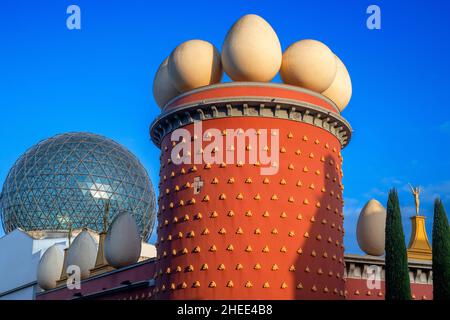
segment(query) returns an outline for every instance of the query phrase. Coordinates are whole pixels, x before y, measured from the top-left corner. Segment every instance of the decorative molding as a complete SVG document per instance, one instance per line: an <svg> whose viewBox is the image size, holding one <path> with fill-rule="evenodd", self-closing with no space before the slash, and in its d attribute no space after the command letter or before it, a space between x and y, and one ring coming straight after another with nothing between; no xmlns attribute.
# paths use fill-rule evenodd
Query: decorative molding
<svg viewBox="0 0 450 320"><path fill-rule="evenodd" d="M296 92L301 93L305 93L325 101L334 108L336 112L339 112L339 109L333 101L327 97L317 92L300 87L283 83L259 82L239 81L233 82L219 83L203 87L197 88L181 94L175 97L166 103L166 105L162 108L163 112L173 107L173 105L177 105L177 101L181 100L186 97L195 94L212 90L228 88L238 87L240 88L245 87L256 88L254 87L265 88L275 88L287 90ZM269 100L273 102L279 100L279 97L270 97ZM198 102L200 105L205 103L209 101L207 98Z"/></svg>
<svg viewBox="0 0 450 320"><path fill-rule="evenodd" d="M352 129L350 125L343 117L324 108L304 102L286 99L278 99L274 102L263 97L239 97L237 98L227 98L211 99L206 103L200 104L196 102L167 110L154 120L150 127L150 136L153 141L159 148L164 137L180 127L186 126L200 120L204 121L230 117L256 117L285 119L289 121L295 121L312 125L328 131L338 139L344 148L349 142L352 134Z"/></svg>
<svg viewBox="0 0 450 320"><path fill-rule="evenodd" d="M367 270L368 266L376 266L381 268L381 280L384 281L385 277L385 265L384 258L380 257L352 255L345 255L344 259L345 263L345 268L344 277L351 279L367 279L368 277ZM408 260L409 268L410 283L423 284L432 284L433 280L432 267L429 261Z"/></svg>

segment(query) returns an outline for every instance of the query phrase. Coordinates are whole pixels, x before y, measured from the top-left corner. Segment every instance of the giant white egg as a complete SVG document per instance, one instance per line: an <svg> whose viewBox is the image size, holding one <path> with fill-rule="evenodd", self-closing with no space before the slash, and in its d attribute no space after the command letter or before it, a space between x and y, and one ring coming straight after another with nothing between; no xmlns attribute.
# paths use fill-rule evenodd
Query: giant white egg
<svg viewBox="0 0 450 320"><path fill-rule="evenodd" d="M352 94L352 84L350 76L347 69L342 61L336 56L335 56L337 67L335 78L331 84L322 94L332 100L337 106L341 112L346 108L350 101Z"/></svg>
<svg viewBox="0 0 450 320"><path fill-rule="evenodd" d="M201 40L191 40L183 43L176 47L169 57L168 66L168 72L173 83L179 92L185 92L197 88L213 84L220 82L223 73L220 55L219 51L209 42Z"/></svg>
<svg viewBox="0 0 450 320"><path fill-rule="evenodd" d="M357 240L360 247L367 255L380 256L384 254L385 248L385 236L386 214L386 210L377 200L373 199L368 201L362 210L359 216L357 226Z"/></svg>
<svg viewBox="0 0 450 320"><path fill-rule="evenodd" d="M173 83L170 77L168 70L168 58L166 58L159 67L159 68L154 78L153 85L153 95L155 100L160 108L164 107L166 103L176 96L180 94L180 93L176 88Z"/></svg>
<svg viewBox="0 0 450 320"><path fill-rule="evenodd" d="M110 265L116 268L124 267L135 263L139 260L141 252L141 239L138 227L134 217L128 213L121 213L114 219L108 230L105 241L105 257Z"/></svg>
<svg viewBox="0 0 450 320"><path fill-rule="evenodd" d="M47 249L42 256L39 262L37 270L37 282L40 287L45 290L49 290L55 288L57 280L60 278L63 266L64 260L64 250L61 245L55 244Z"/></svg>
<svg viewBox="0 0 450 320"><path fill-rule="evenodd" d="M90 271L95 265L97 253L97 245L95 241L86 229L81 232L79 233L72 243L67 252L67 267L75 266L79 268L80 274L81 279L89 278Z"/></svg>
<svg viewBox="0 0 450 320"><path fill-rule="evenodd" d="M283 54L282 64L280 71L280 75L284 83L301 87L321 93L329 87L335 78L337 66L335 56L331 50L326 45L319 41L307 39L296 42L287 48Z"/></svg>
<svg viewBox="0 0 450 320"><path fill-rule="evenodd" d="M227 34L222 49L222 62L224 70L233 81L245 81L268 82L274 78L280 69L282 57L282 52L280 43L277 35L269 23L260 16L252 14L248 14L240 18L231 28Z"/></svg>

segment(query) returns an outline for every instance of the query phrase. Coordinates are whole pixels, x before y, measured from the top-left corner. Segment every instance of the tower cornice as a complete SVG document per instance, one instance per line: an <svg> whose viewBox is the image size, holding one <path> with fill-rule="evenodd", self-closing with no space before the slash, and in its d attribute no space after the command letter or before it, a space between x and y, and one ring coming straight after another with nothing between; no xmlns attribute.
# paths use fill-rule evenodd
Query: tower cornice
<svg viewBox="0 0 450 320"><path fill-rule="evenodd" d="M192 123L196 121L205 121L213 119L232 117L259 117L283 119L305 123L324 129L334 135L340 142L342 147L346 146L351 139L352 129L350 125L339 113L333 102L320 94L302 88L281 84L241 82L243 83L227 83L200 88L181 95L170 101L163 109L162 113L153 122L150 127L150 135L154 143L159 147L163 138L178 128Z"/></svg>

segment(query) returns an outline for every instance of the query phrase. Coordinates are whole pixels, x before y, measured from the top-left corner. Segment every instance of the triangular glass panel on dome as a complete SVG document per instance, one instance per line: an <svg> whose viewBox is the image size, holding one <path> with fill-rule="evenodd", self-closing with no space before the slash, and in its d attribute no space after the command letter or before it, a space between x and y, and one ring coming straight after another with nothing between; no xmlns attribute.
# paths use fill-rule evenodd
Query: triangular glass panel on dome
<svg viewBox="0 0 450 320"><path fill-rule="evenodd" d="M95 154L96 157L100 163L104 164L108 164L110 162L108 154L104 151L99 151L97 150Z"/></svg>
<svg viewBox="0 0 450 320"><path fill-rule="evenodd" d="M89 175L90 172L88 167L87 164L86 165L84 161L81 161L78 165L78 166L75 172L80 175Z"/></svg>

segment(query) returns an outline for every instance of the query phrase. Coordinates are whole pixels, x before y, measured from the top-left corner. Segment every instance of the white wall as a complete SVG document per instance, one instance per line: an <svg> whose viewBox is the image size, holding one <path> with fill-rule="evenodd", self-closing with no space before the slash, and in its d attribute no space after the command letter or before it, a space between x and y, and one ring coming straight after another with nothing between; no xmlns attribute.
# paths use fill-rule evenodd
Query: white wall
<svg viewBox="0 0 450 320"><path fill-rule="evenodd" d="M35 294L41 290L36 283L37 266L46 249L55 244L62 244L65 248L67 245L67 238L51 238L36 240L31 237L20 229L16 229L10 233L0 238L0 300L29 300L35 298ZM152 258L156 256L156 249L154 245L142 243L141 257ZM99 235L92 234L97 240Z"/></svg>
<svg viewBox="0 0 450 320"><path fill-rule="evenodd" d="M157 256L156 247L153 245L148 243L142 242L140 258L153 258Z"/></svg>
<svg viewBox="0 0 450 320"><path fill-rule="evenodd" d="M47 248L56 243L66 244L66 239L62 238L36 240L18 228L10 233L0 238L0 300L20 299L21 300L34 299L35 295L35 291L39 289L35 283L36 279L37 266L41 257Z"/></svg>

